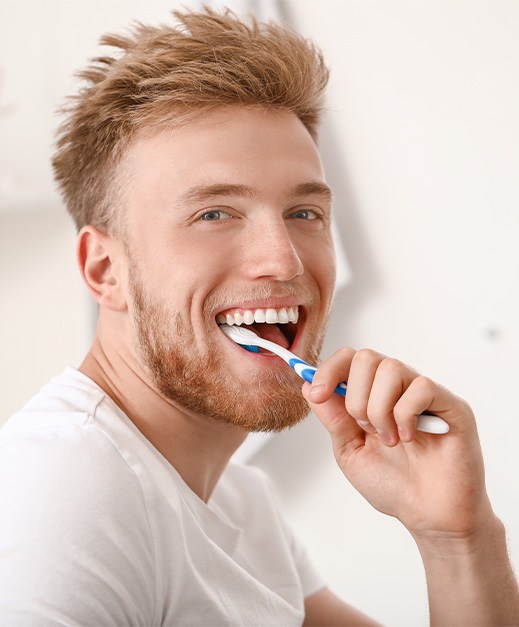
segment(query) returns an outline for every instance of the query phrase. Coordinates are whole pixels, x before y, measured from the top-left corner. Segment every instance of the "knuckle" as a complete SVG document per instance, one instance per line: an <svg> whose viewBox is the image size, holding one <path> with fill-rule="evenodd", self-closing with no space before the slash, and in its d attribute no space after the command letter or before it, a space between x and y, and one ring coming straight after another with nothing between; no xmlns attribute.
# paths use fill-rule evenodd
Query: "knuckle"
<svg viewBox="0 0 519 627"><path fill-rule="evenodd" d="M425 393L430 393L437 387L434 381L428 377L420 375L415 378L413 382L413 386L418 390Z"/></svg>
<svg viewBox="0 0 519 627"><path fill-rule="evenodd" d="M473 417L473 410L471 406L468 401L467 401L463 398L458 396L457 399L460 404L462 409L466 414L470 416L472 415Z"/></svg>
<svg viewBox="0 0 519 627"><path fill-rule="evenodd" d="M351 360L353 355L355 354L355 350L353 348L349 347L341 347L334 352L333 356L335 359L335 357L342 360Z"/></svg>
<svg viewBox="0 0 519 627"><path fill-rule="evenodd" d="M396 375L401 373L405 367L402 362L394 358L387 357L379 364L379 371L383 374L391 376Z"/></svg>
<svg viewBox="0 0 519 627"><path fill-rule="evenodd" d="M354 399L349 399L346 396L346 409L349 415L358 420L367 420L367 410L366 405L359 401Z"/></svg>
<svg viewBox="0 0 519 627"><path fill-rule="evenodd" d="M361 349L356 352L352 360L357 364L363 365L364 364L370 364L380 359L380 355L375 351L371 349L365 348L366 349Z"/></svg>

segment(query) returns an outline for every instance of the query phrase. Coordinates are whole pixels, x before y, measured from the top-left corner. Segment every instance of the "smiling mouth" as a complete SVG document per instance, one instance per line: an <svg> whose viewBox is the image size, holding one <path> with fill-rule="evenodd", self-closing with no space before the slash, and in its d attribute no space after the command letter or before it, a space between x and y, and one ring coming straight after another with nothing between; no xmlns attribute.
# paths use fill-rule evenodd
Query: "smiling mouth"
<svg viewBox="0 0 519 627"><path fill-rule="evenodd" d="M220 313L215 317L218 325L226 324L230 326L242 326L249 329L261 337L290 350L298 334L300 319L300 308L296 306L289 307L258 309L230 309ZM272 355L269 350L259 349L260 353Z"/></svg>

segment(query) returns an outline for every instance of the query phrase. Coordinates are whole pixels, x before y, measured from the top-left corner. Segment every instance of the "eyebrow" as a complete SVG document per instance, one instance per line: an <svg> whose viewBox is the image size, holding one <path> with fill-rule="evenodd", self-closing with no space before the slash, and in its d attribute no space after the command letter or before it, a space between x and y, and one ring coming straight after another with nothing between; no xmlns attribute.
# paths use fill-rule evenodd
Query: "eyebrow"
<svg viewBox="0 0 519 627"><path fill-rule="evenodd" d="M189 189L181 195L179 201L187 203L203 202L215 198L227 196L234 196L250 198L254 197L255 195L254 191L248 186L237 184L213 184L209 185L197 185Z"/></svg>
<svg viewBox="0 0 519 627"><path fill-rule="evenodd" d="M182 194L179 200L183 203L200 203L220 197L227 197L231 196L247 198L254 198L257 194L253 189L245 185L239 184L224 184L198 185L193 187ZM332 192L329 186L322 182L318 181L311 181L296 185L289 197L294 198L303 196L318 195L328 201L332 201Z"/></svg>
<svg viewBox="0 0 519 627"><path fill-rule="evenodd" d="M326 201L331 201L333 197L333 193L330 187L326 184L322 182L318 181L312 181L310 182L302 183L296 186L292 195L292 198L298 197L305 196L317 195L323 197Z"/></svg>

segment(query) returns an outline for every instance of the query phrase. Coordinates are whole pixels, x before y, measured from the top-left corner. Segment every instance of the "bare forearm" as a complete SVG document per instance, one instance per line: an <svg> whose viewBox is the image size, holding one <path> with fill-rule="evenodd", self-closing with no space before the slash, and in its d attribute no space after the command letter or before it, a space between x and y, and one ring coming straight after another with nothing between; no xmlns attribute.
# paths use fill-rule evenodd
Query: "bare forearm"
<svg viewBox="0 0 519 627"><path fill-rule="evenodd" d="M429 598L431 625L451 626L468 625L474 626L519 625L519 591L507 551L504 525L496 518L492 518L486 527L469 540L462 541L455 539L437 541L417 539L418 546L425 566Z"/></svg>

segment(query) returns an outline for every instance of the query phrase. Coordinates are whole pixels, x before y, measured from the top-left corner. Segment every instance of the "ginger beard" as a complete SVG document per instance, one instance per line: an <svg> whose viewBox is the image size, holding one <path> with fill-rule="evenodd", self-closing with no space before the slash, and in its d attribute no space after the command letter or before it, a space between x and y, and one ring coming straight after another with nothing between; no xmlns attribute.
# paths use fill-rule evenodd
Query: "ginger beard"
<svg viewBox="0 0 519 627"><path fill-rule="evenodd" d="M217 419L249 431L280 431L296 424L308 414L309 408L301 393L302 381L287 365L286 369L265 372L263 376L244 385L226 372L220 349L208 334L205 348L201 350L195 339L192 327L183 319L180 312L173 312L147 291L130 256L129 288L132 302L133 323L136 331L136 350L155 386L163 396L190 411ZM324 332L322 327L316 332L306 331L310 341L304 359L316 363L322 344Z"/></svg>

